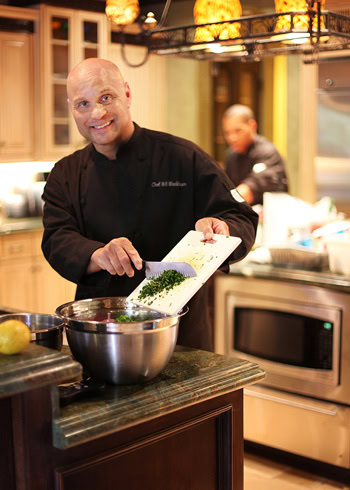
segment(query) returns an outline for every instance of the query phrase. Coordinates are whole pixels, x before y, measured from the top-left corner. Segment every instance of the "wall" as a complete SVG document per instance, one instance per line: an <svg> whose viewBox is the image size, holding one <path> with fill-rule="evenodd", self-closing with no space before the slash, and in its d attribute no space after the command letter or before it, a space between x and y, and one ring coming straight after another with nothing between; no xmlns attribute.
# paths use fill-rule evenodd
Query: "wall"
<svg viewBox="0 0 350 490"><path fill-rule="evenodd" d="M213 122L212 97L212 82L210 72L211 66L208 62L185 59L174 57L167 57L166 67L167 105L168 109L167 114L167 123L168 131L176 135L190 140L197 144L211 155L213 154L213 135L212 126Z"/></svg>

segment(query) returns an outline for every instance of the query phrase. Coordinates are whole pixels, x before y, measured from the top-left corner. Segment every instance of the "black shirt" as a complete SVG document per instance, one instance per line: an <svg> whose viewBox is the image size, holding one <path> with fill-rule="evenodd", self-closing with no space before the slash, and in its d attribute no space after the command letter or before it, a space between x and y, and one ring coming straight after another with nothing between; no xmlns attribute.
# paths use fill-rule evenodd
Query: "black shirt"
<svg viewBox="0 0 350 490"><path fill-rule="evenodd" d="M263 203L263 192L288 192L287 179L283 160L278 151L272 143L262 136L257 135L254 141L249 147L246 153L242 154L235 152L231 149L228 150L225 160L226 170L229 177L235 186L244 183L250 188L254 196L254 200L253 205ZM266 168L262 171L263 166L256 165L260 163L264 164Z"/></svg>
<svg viewBox="0 0 350 490"><path fill-rule="evenodd" d="M132 292L145 276L138 270L133 278L125 276L112 276L104 270L90 275L85 274L92 253L114 238L123 236L129 238L144 260L161 260L180 240L189 230L194 229L197 220L204 217L215 217L225 220L229 227L231 235L242 237L242 243L228 260L238 260L247 254L254 242L258 218L249 205L235 200L230 191L231 184L225 173L209 156L193 143L170 135L141 128L135 124L135 130L129 142L118 150L116 160L109 160L95 150L92 144L57 162L50 174L44 190L44 231L42 247L45 256L54 269L64 277L78 284L76 299L109 296L126 296ZM189 304L190 312L181 319L178 342L183 345L211 350L212 343L207 314L207 290L203 286Z"/></svg>

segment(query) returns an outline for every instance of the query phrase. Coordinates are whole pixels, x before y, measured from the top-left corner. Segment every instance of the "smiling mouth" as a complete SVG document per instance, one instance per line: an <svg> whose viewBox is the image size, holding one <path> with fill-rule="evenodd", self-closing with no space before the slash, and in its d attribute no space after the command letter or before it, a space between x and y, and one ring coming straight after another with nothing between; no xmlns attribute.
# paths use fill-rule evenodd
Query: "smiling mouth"
<svg viewBox="0 0 350 490"><path fill-rule="evenodd" d="M110 125L113 121L112 120L104 124L100 125L90 126L94 129L102 129Z"/></svg>

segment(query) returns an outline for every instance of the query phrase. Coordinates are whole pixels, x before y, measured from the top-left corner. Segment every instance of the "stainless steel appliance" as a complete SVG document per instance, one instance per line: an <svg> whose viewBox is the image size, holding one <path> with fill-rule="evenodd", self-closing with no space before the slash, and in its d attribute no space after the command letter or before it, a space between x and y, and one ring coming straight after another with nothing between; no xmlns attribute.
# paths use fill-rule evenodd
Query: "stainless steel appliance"
<svg viewBox="0 0 350 490"><path fill-rule="evenodd" d="M327 287L290 281L250 277L218 275L215 279L215 352L255 361L267 374L261 385L245 390L245 439L346 468L350 467L350 294Z"/></svg>

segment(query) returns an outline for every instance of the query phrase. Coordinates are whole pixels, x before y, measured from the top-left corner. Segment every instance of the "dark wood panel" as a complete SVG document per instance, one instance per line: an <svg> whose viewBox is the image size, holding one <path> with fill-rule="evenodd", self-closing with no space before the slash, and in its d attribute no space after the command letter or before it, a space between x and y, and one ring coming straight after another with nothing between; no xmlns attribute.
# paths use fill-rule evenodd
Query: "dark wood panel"
<svg viewBox="0 0 350 490"><path fill-rule="evenodd" d="M107 458L61 471L58 477L60 490L75 490L79 485L86 490L95 490L102 481L105 488L121 488L131 490L153 490L157 489L176 490L182 489L201 490L213 490L217 488L216 413L211 416L193 421L189 424L184 424L163 433L156 434L137 444L129 446ZM226 465L231 466L226 455L221 454L219 459L226 459Z"/></svg>
<svg viewBox="0 0 350 490"><path fill-rule="evenodd" d="M10 398L3 399L0 399L0 453L1 457L0 474L0 489L15 490L15 476L14 461L13 456L14 454L12 428L12 407Z"/></svg>
<svg viewBox="0 0 350 490"><path fill-rule="evenodd" d="M42 490L107 488L139 489L142 481L142 490L165 490L181 489L200 490L243 490L243 449L242 390L216 397L109 435L65 450L58 450L52 446L52 411L50 386L19 395L11 399L11 411L7 401L0 404L4 418L5 435L10 437L12 442L8 445L8 437L1 439L0 452L7 455L5 459L0 459L0 475L5 483L0 488L8 490ZM169 480L173 486L163 486Z"/></svg>

